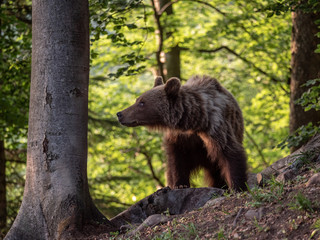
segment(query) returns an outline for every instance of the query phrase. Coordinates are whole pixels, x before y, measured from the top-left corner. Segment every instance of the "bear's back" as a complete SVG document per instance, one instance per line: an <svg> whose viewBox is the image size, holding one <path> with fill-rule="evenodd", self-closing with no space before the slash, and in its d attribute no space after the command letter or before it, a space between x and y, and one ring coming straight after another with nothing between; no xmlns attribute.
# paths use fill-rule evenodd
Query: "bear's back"
<svg viewBox="0 0 320 240"><path fill-rule="evenodd" d="M206 75L202 76L196 75L189 79L184 85L186 91L190 91L197 92L201 94L209 96L213 96L211 97L207 98L215 101L216 99L217 98L221 100L231 102L236 104L237 106L237 103L232 94L219 83L216 79Z"/></svg>
<svg viewBox="0 0 320 240"><path fill-rule="evenodd" d="M221 86L217 80L216 79L206 75L202 76L197 75L192 77L185 83L185 86L196 87L208 87L212 86L213 87L217 87Z"/></svg>
<svg viewBox="0 0 320 240"><path fill-rule="evenodd" d="M244 123L241 111L239 106L236 100L232 94L226 89L214 78L207 76L200 76L196 75L188 80L184 86L185 92L192 92L197 95L201 96L202 102L209 116L211 124L216 127L225 125L226 123L231 124L228 126L232 126L234 134L235 134L239 142L242 142L243 138Z"/></svg>

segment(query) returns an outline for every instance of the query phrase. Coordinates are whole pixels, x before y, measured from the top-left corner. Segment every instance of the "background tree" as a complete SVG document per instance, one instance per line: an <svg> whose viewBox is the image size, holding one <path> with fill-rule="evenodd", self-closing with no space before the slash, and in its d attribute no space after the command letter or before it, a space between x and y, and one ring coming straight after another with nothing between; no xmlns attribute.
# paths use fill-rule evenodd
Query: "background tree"
<svg viewBox="0 0 320 240"><path fill-rule="evenodd" d="M33 38L31 90L29 122L27 171L25 190L22 204L17 217L5 239L51 239L70 238L68 234L75 232L90 222L108 222L95 207L91 199L88 187L86 166L87 152L88 81L89 73L89 19L88 4L87 0L62 2L58 1L41 1L32 2L32 22Z"/></svg>
<svg viewBox="0 0 320 240"><path fill-rule="evenodd" d="M30 73L31 39L31 3L23 0L17 1L10 1L2 0L0 3L0 170L0 238L12 223L16 215L22 196L24 181L23 174L26 156L26 141L29 91Z"/></svg>
<svg viewBox="0 0 320 240"><path fill-rule="evenodd" d="M172 15L174 14L172 4L173 3L169 0L160 0L159 3L159 7L157 10L156 14L160 17L165 14L167 15L166 18L167 21L163 21L163 25L166 26L164 29L165 30L164 35L164 41L167 41L169 44L168 48L165 52L165 62L166 78L168 79L172 77L176 77L181 78L181 70L180 49L179 45L177 42L172 36L173 36L173 32L176 31L175 20L174 22L175 18ZM160 26L157 27L161 27L161 24Z"/></svg>
<svg viewBox="0 0 320 240"><path fill-rule="evenodd" d="M4 145L4 141L0 141L0 229L4 229L6 226L7 213L6 194L6 186L5 169L5 165L6 161L5 160Z"/></svg>
<svg viewBox="0 0 320 240"><path fill-rule="evenodd" d="M292 11L292 21L293 25L292 29L291 48L291 67L290 90L290 136L279 145L283 147L286 145L293 151L297 149L315 134L320 132L320 101L319 97L320 91L320 73L319 69L320 51L320 34L319 30L320 16L320 5L318 1L307 1L287 0L281 3L272 3L266 8L271 11L271 16L275 13L278 15L288 11Z"/></svg>
<svg viewBox="0 0 320 240"><path fill-rule="evenodd" d="M316 111L315 109L310 109L309 111L305 111L303 106L296 103L302 97L303 93L308 92L310 86L306 86L307 81L320 78L320 54L316 52L317 46L320 45L320 38L316 35L319 31L319 27L316 23L316 20L320 20L320 11L315 13L313 12L305 12L299 9L292 13L292 18L293 24L291 46L292 55L291 60L291 67L292 71L291 75L290 88L291 92L290 99L290 133L294 134L297 129L311 122L315 126L320 125L320 111ZM296 150L301 144L292 148L292 150Z"/></svg>

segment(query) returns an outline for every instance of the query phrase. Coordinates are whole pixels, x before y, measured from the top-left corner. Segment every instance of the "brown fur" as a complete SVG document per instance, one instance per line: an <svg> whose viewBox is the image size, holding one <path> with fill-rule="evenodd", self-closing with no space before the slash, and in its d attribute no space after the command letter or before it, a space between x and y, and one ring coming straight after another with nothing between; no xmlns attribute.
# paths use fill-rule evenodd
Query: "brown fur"
<svg viewBox="0 0 320 240"><path fill-rule="evenodd" d="M206 180L209 186L216 187L222 187L226 186L236 190L246 190L246 157L244 149L242 145L244 128L242 113L234 97L214 79L207 76L195 76L187 81L185 85L181 86L179 78L170 78L164 85L161 77L157 77L153 88L142 94L132 106L117 114L121 124L132 127L141 125L153 128L163 129L166 132L164 142L167 154L167 177L168 185L172 188L183 186L190 186L190 174L199 168L204 168Z"/></svg>

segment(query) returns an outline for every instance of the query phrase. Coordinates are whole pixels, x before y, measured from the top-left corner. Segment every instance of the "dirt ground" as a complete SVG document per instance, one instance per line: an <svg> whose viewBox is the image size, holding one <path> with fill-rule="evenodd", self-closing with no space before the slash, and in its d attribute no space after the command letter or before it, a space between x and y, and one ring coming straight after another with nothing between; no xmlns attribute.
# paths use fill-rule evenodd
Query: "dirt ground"
<svg viewBox="0 0 320 240"><path fill-rule="evenodd" d="M125 233L114 232L102 234L89 239L182 239L269 239L287 239L289 240L320 239L320 182L307 186L307 183L312 176L319 175L320 170L320 166L314 164L303 168L291 179L284 182L279 182L274 179L268 181L264 187L253 187L250 191L242 193L225 193L223 197L216 199L214 204L209 207L205 207L189 213L172 216L168 216L169 220L165 223L146 228L134 234L129 232Z"/></svg>

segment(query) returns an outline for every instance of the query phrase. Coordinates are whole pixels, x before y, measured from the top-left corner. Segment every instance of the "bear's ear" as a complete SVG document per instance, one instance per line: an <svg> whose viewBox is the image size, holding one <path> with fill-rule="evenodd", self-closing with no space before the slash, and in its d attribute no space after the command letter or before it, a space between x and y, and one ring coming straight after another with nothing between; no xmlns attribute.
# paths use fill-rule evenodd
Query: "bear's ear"
<svg viewBox="0 0 320 240"><path fill-rule="evenodd" d="M155 79L154 86L155 87L159 86L164 84L163 79L161 76L157 76Z"/></svg>
<svg viewBox="0 0 320 240"><path fill-rule="evenodd" d="M180 80L177 78L173 77L171 78L166 82L165 87L165 91L168 96L176 96L178 93L180 89L181 85Z"/></svg>

